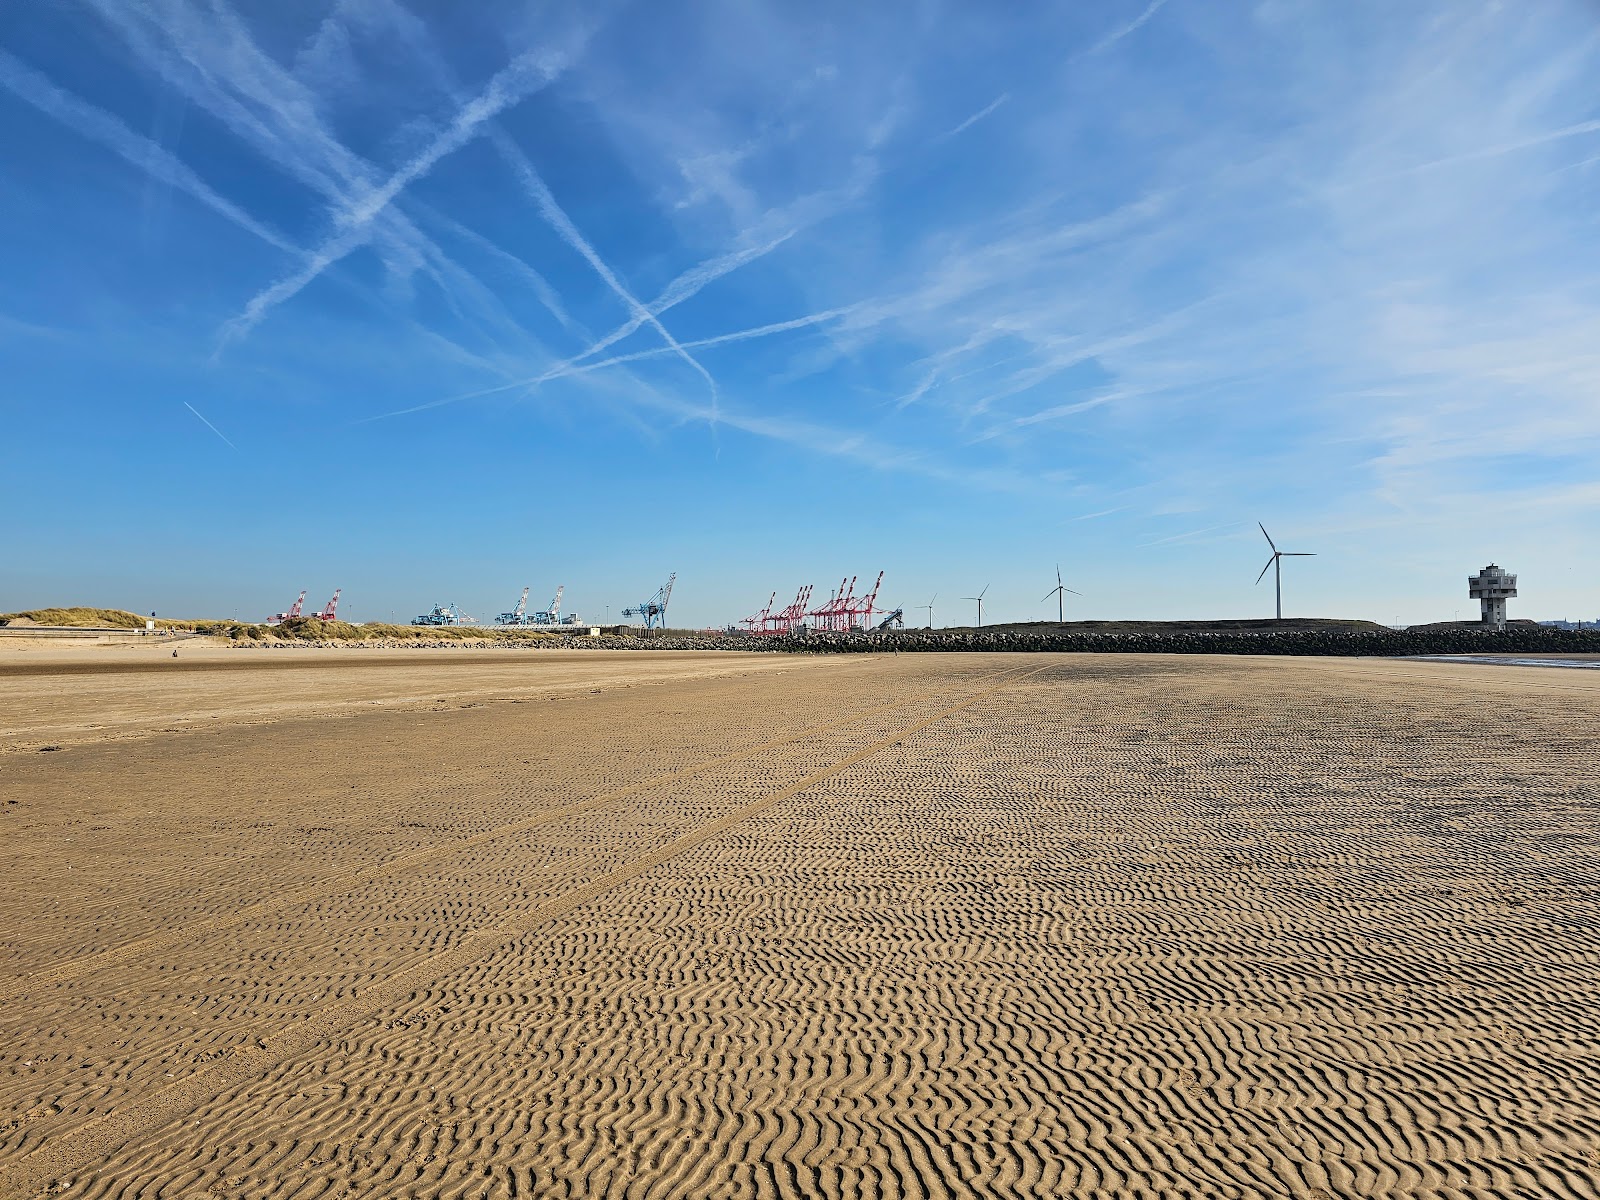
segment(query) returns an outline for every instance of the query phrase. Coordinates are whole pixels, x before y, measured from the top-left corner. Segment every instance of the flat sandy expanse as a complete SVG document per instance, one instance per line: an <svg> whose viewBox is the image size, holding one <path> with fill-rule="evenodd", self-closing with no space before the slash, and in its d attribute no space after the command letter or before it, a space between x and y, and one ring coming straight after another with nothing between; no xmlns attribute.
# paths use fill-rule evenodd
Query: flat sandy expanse
<svg viewBox="0 0 1600 1200"><path fill-rule="evenodd" d="M572 652L197 652L25 654L0 664L0 1003L0 1195L255 1197L1592 1196L1600 1193L1600 685L1588 672L1407 662L1183 657L915 655L835 658Z"/></svg>

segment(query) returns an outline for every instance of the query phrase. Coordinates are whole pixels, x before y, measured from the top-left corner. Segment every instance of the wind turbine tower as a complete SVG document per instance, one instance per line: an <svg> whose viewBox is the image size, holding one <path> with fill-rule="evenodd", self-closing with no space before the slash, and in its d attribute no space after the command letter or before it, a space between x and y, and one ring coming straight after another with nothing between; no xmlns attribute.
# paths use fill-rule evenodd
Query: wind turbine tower
<svg viewBox="0 0 1600 1200"><path fill-rule="evenodd" d="M977 596L961 598L975 601L977 605L977 627L982 629L983 623L983 607L984 597L990 585L986 585Z"/></svg>
<svg viewBox="0 0 1600 1200"><path fill-rule="evenodd" d="M1051 594L1058 595L1058 623L1064 624L1064 595L1069 593L1081 597L1082 594L1072 589L1065 588L1062 580L1059 563L1056 568L1057 587L1046 593L1041 602L1048 599Z"/></svg>
<svg viewBox="0 0 1600 1200"><path fill-rule="evenodd" d="M1257 523L1272 550L1272 556L1258 577L1256 583L1259 584L1269 568L1275 572L1276 609L1276 618L1282 621L1281 582L1281 561L1282 557L1315 556L1315 552L1280 552L1261 523Z"/></svg>
<svg viewBox="0 0 1600 1200"><path fill-rule="evenodd" d="M926 605L918 606L926 609L928 616L928 620L927 627L932 630L934 623L933 619L934 615L934 601L938 598L936 593Z"/></svg>

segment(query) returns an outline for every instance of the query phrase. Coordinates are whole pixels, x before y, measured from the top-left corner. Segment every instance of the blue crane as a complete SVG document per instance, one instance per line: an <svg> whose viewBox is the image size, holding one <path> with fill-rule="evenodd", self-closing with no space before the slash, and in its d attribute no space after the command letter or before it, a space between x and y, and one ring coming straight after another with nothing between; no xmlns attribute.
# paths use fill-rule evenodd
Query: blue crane
<svg viewBox="0 0 1600 1200"><path fill-rule="evenodd" d="M663 586L649 599L634 607L625 608L622 614L625 618L630 617L642 618L645 629L665 628L667 608L676 577L674 571Z"/></svg>

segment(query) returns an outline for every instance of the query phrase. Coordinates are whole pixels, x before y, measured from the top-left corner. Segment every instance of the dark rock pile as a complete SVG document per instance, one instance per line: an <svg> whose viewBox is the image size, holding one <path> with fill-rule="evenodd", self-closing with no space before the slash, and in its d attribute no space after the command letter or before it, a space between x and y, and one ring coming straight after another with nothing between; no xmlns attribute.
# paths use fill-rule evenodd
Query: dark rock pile
<svg viewBox="0 0 1600 1200"><path fill-rule="evenodd" d="M1600 630L1565 630L1534 625L1513 625L1500 632L1471 626L1413 628L1408 630L1323 629L1252 632L1181 632L1101 633L1057 631L911 630L843 635L819 633L795 637L746 637L707 635L676 635L656 638L622 636L554 638L523 641L462 639L262 642L239 643L264 648L339 646L376 649L617 650L783 652L819 654L905 652L1033 652L1298 655L1323 656L1400 656L1480 654L1555 654L1600 653Z"/></svg>
<svg viewBox="0 0 1600 1200"><path fill-rule="evenodd" d="M1600 653L1600 631L1557 629L1534 625L1517 625L1501 631L1469 627L1392 630L1337 629L1250 633L1217 632L1107 633L909 630L890 634L842 635L819 634L785 643L784 649L815 653L881 652L886 650L929 651L1252 654L1333 656L1406 656L1459 654Z"/></svg>

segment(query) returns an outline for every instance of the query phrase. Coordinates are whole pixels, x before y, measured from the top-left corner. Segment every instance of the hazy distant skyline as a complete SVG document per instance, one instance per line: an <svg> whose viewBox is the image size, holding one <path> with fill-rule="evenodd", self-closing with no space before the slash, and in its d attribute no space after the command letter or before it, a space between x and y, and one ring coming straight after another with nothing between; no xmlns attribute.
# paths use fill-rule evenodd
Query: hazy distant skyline
<svg viewBox="0 0 1600 1200"><path fill-rule="evenodd" d="M1600 275L1594 198L1600 179L1600 9L1581 0L1496 4L1167 0L1029 5L464 5L376 0L229 6L180 0L88 0L18 7L0 37L0 341L7 546L0 563L0 610L78 603L184 615L258 617L344 588L341 616L401 620L448 600L488 620L528 585L540 606L563 583L569 610L612 618L677 571L673 624L724 624L798 589L888 570L881 600L968 624L982 586L988 622L1053 618L1054 563L1067 574L1069 618L1253 617L1273 611L1261 520L1284 549L1318 552L1284 566L1285 614L1418 622L1472 614L1465 576L1494 560L1522 576L1512 617L1600 616Z"/></svg>

